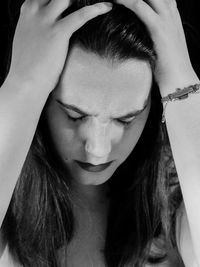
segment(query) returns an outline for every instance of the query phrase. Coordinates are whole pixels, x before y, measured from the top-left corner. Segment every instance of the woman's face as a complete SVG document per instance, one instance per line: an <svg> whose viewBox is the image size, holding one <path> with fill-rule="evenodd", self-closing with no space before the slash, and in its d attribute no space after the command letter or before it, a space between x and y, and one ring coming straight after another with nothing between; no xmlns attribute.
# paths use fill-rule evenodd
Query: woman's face
<svg viewBox="0 0 200 267"><path fill-rule="evenodd" d="M58 85L51 95L46 110L47 120L53 144L61 160L70 172L73 178L79 183L86 185L98 185L102 184L110 178L115 171L126 159L134 148L144 128L149 112L151 103L150 92L152 81L152 72L150 66L147 62L134 59L113 65L105 59L99 57L92 53L84 51L78 47L74 47L69 56Z"/></svg>

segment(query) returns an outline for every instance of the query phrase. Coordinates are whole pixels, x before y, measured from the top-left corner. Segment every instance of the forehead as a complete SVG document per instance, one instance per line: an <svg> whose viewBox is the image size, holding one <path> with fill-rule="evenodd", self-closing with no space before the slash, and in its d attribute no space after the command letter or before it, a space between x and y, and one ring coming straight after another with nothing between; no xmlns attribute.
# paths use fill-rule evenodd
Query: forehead
<svg viewBox="0 0 200 267"><path fill-rule="evenodd" d="M69 56L64 69L58 86L55 91L56 96L65 103L75 105L90 112L107 112L116 114L123 111L124 112L142 108L144 103L148 96L151 88L152 78L152 72L150 66L147 62L135 59L127 60L123 63L119 63L114 65L106 59L104 59L90 52L86 52L78 47L74 47Z"/></svg>

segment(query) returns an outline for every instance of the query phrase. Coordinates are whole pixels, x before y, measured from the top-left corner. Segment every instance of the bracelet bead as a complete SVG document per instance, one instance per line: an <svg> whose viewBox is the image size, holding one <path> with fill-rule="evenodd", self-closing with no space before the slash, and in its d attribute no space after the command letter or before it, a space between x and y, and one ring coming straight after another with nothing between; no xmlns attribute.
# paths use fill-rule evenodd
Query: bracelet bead
<svg viewBox="0 0 200 267"><path fill-rule="evenodd" d="M161 103L162 102L164 106L163 106L162 123L164 123L166 121L165 116L165 112L167 104L170 102L178 100L182 100L188 98L189 94L200 93L200 84L196 84L186 87L182 88L184 89L177 88L174 93L171 93L161 99Z"/></svg>

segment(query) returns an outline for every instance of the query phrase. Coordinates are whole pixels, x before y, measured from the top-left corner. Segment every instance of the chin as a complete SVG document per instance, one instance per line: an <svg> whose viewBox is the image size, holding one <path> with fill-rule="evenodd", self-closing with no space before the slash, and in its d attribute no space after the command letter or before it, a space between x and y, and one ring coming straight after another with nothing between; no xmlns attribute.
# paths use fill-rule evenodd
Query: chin
<svg viewBox="0 0 200 267"><path fill-rule="evenodd" d="M82 184L83 185L99 185L103 184L108 181L111 177L113 175L102 175L104 174L97 175L92 174L88 175L83 175L82 177L82 175L78 177L76 175L76 178L74 177L77 181L77 182Z"/></svg>

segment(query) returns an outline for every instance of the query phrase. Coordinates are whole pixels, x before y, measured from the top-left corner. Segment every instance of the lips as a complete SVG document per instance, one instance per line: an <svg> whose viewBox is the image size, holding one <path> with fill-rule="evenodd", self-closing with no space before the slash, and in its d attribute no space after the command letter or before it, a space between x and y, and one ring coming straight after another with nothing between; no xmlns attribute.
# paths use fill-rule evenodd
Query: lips
<svg viewBox="0 0 200 267"><path fill-rule="evenodd" d="M100 172L104 170L110 166L112 162L111 160L110 162L98 165L94 165L89 163L82 162L75 160L76 163L83 169L89 172Z"/></svg>

